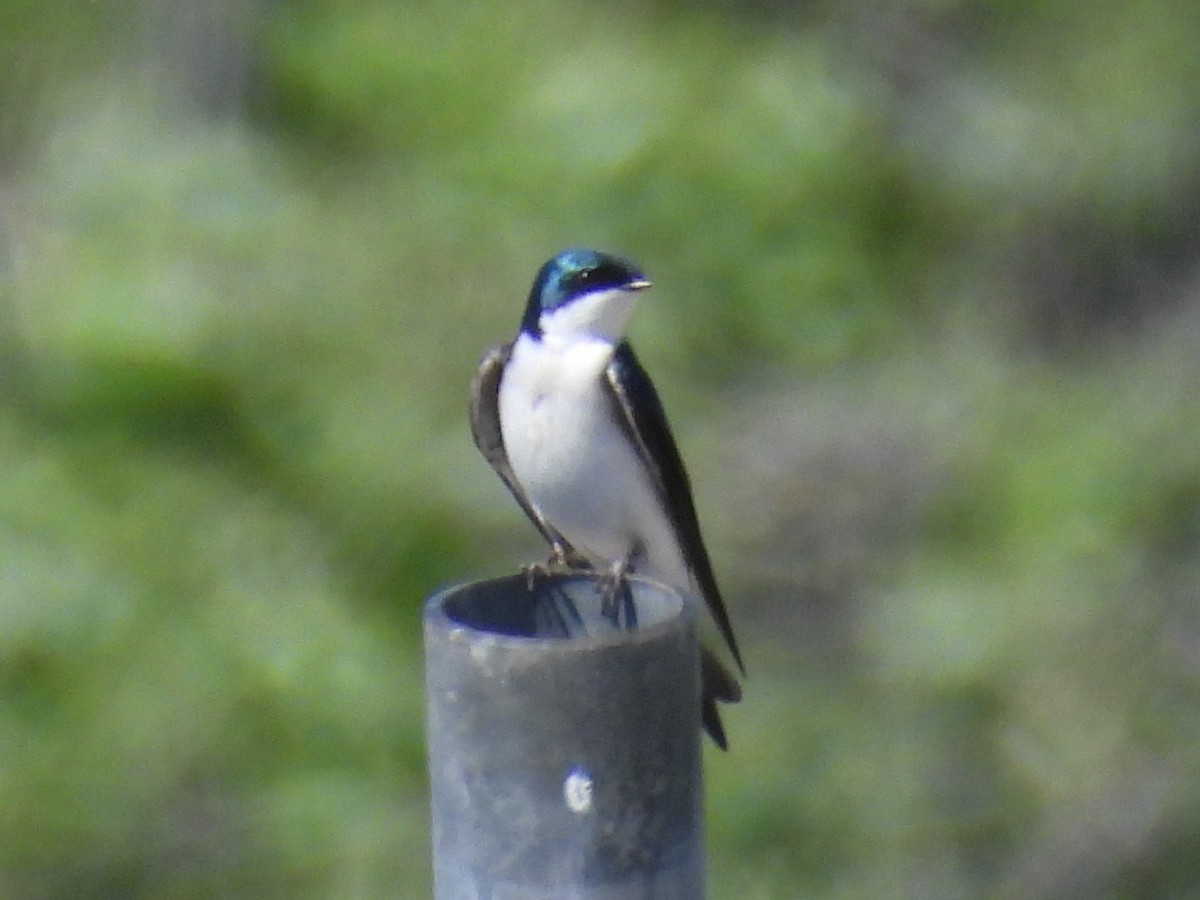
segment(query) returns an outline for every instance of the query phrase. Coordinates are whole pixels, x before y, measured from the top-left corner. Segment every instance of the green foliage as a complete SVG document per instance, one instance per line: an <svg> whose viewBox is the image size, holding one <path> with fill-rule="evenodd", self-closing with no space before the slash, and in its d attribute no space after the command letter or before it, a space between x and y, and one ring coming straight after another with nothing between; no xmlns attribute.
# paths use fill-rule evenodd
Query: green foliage
<svg viewBox="0 0 1200 900"><path fill-rule="evenodd" d="M535 267L559 246L584 243L626 251L658 282L632 331L671 408L751 671L744 704L728 713L732 753L707 760L712 896L785 897L1187 896L1199 875L1200 717L1194 709L1200 563L1194 133L1200 106L1195 3L920 3L784 10L666 5L305 3L242 9L196 3L182 25L150 4L9 4L0 15L0 797L0 893L17 897L366 897L428 894L418 603L443 583L510 570L541 550L465 434L465 389L481 350L511 333Z"/></svg>
<svg viewBox="0 0 1200 900"><path fill-rule="evenodd" d="M798 366L826 363L887 340L913 304L890 309L917 260L913 249L928 239L905 174L887 157L885 110L835 69L822 42L798 35L785 42L770 31L737 29L709 12L657 19L634 7L623 11L629 25L614 34L611 8L566 4L550 8L517 4L500 23L487 5L464 10L434 5L409 19L372 4L351 12L333 5L310 7L292 20L274 55L278 103L288 129L338 155L378 155L396 167L396 179L433 181L465 205L486 200L485 231L462 223L472 241L534 244L542 256L558 244L589 240L640 248L652 273L665 270L690 305L671 324L707 361L699 373L728 374L727 360L764 351ZM678 228L679 221L703 223L703 228Z"/></svg>

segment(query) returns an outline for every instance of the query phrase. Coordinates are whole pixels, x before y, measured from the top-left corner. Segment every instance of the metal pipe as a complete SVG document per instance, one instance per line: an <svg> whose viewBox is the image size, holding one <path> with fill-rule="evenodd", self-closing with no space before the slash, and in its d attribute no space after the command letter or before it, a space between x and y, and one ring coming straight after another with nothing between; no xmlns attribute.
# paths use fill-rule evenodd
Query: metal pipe
<svg viewBox="0 0 1200 900"><path fill-rule="evenodd" d="M618 629L601 608L599 580L592 576L532 574L462 585L429 598L424 612L427 732L432 802L435 900L546 898L609 900L704 897L698 649L693 603L665 585L629 578L637 630Z"/></svg>

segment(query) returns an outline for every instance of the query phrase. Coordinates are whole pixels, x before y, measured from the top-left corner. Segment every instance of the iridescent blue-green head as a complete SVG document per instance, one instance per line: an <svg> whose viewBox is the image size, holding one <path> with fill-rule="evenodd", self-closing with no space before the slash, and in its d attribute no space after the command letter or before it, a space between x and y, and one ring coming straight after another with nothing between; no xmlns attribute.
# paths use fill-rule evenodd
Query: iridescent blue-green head
<svg viewBox="0 0 1200 900"><path fill-rule="evenodd" d="M636 265L618 257L591 249L571 248L560 252L543 265L533 283L521 328L522 332L540 340L544 338L557 339L597 338L615 342L621 339L635 306L636 293L651 285Z"/></svg>

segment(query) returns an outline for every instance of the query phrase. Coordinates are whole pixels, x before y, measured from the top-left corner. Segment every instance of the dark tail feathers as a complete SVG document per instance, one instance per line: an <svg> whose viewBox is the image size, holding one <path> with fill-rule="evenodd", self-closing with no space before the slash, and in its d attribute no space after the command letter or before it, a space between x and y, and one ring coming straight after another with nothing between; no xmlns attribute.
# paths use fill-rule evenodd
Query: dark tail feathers
<svg viewBox="0 0 1200 900"><path fill-rule="evenodd" d="M704 729L720 749L727 750L727 741L716 703L735 703L740 701L742 694L740 685L729 671L710 649L702 646L700 655L701 671L701 721Z"/></svg>

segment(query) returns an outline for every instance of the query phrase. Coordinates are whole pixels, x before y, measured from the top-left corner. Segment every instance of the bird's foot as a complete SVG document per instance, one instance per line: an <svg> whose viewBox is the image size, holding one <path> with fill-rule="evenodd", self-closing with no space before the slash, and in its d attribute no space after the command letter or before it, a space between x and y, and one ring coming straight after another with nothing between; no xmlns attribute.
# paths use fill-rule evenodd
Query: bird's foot
<svg viewBox="0 0 1200 900"><path fill-rule="evenodd" d="M544 565L540 563L530 563L521 567L524 574L528 593L536 593L539 583L551 574L548 565Z"/></svg>
<svg viewBox="0 0 1200 900"><path fill-rule="evenodd" d="M587 559L572 548L559 544L554 544L547 566L566 572L591 571L592 565Z"/></svg>
<svg viewBox="0 0 1200 900"><path fill-rule="evenodd" d="M632 592L627 576L631 568L629 556L620 560L606 573L598 579L597 588L601 602L601 614L610 620L615 628L621 628L622 611L624 613L625 629L631 631L637 629L637 614Z"/></svg>
<svg viewBox="0 0 1200 900"><path fill-rule="evenodd" d="M572 548L556 543L552 547L551 554L545 563L530 563L523 567L528 590L533 592L540 581L558 573L569 574L575 572L588 571L592 569L591 563Z"/></svg>

